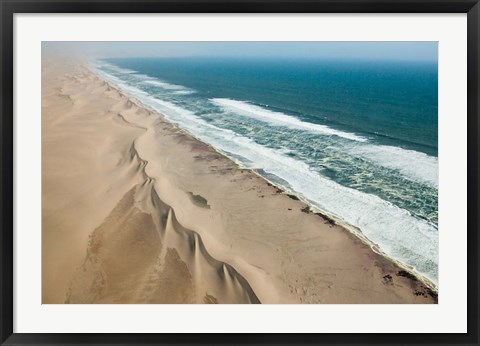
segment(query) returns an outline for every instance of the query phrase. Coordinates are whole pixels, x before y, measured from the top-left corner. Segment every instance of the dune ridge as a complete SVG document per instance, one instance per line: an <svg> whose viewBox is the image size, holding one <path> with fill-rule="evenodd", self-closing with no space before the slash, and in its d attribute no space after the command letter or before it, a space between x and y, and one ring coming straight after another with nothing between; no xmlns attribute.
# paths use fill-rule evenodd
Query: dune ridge
<svg viewBox="0 0 480 346"><path fill-rule="evenodd" d="M183 227L176 218L173 209L159 198L153 186L154 179L145 174L146 161L142 160L132 144L130 160L138 162L138 170L144 174L145 181L131 189L120 201L104 222L91 235L86 258L70 286L66 301L68 303L120 303L127 299L140 303L219 303L260 303L246 280L230 265L216 260L208 253L198 233ZM121 256L123 261L134 261L139 257L149 257L152 264L142 262L143 269L139 265L116 274L117 268L110 268L108 261L114 261ZM116 254L117 249L109 243L118 241L118 237L125 237L131 243L133 238L142 237L138 255L129 244L127 254ZM129 284L134 288L134 294L126 296L122 289L120 293L115 292L118 282L114 282L113 292L108 278L117 277L120 282L133 276L136 281ZM125 227L125 223L141 224L142 229ZM165 287L165 281L177 282L175 286ZM125 263L116 263L115 266L125 268ZM197 296L195 292L205 292L205 296ZM150 248L154 256L144 252ZM153 244L145 244L145 239L150 240ZM104 254L105 250L114 252ZM145 273L139 276L142 269ZM172 272L173 267L178 270Z"/></svg>
<svg viewBox="0 0 480 346"><path fill-rule="evenodd" d="M42 125L45 163L42 169L44 190L42 215L43 303L362 303L435 303L437 296L415 278L403 275L400 267L376 253L346 230L319 215L304 212L305 204L292 198L251 171L243 170L207 145L202 143L93 74L82 64L63 63L63 69L44 62ZM65 157L77 159L85 170L79 178L72 173ZM64 245L69 251L59 251L59 245ZM63 197L72 203L60 203Z"/></svg>

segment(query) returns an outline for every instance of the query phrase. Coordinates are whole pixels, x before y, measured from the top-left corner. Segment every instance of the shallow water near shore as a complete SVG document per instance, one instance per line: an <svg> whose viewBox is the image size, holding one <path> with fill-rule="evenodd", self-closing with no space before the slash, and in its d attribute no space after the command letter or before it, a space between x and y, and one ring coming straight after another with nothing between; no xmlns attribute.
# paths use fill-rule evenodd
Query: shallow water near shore
<svg viewBox="0 0 480 346"><path fill-rule="evenodd" d="M358 229L384 252L411 267L431 280L437 283L438 261L438 212L437 203L438 187L436 65L421 63L388 63L377 65L366 63L306 62L298 66L288 61L221 61L213 59L112 59L94 62L97 73L146 105L164 114L166 118L223 153L244 167L254 169L266 178L305 200L312 206Z"/></svg>

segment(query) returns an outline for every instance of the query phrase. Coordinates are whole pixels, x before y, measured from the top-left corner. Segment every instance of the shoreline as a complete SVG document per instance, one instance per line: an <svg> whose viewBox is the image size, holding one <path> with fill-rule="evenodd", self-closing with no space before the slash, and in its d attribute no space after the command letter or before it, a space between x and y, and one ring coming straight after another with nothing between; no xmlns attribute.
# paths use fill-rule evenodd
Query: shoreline
<svg viewBox="0 0 480 346"><path fill-rule="evenodd" d="M392 260L374 252L372 248L343 226L332 224L330 217L303 210L307 204L275 185L253 170L241 168L235 161L177 126L84 66L64 70L57 81L61 86L44 96L48 101L42 116L46 137L42 136L42 143L52 145L44 151L56 159L58 147L70 141L84 140L93 133L98 133L98 140L92 144L92 154L85 156L85 151L73 144L65 147L64 158L68 151L76 150L86 171L82 179L92 184L92 189L85 189L79 184L74 184L68 175L55 175L46 166L42 179L50 179L59 187L44 189L53 196L43 200L43 215L42 256L52 256L49 265L57 265L72 254L58 252L58 238L52 238L58 231L58 220L66 210L82 222L89 213L96 213L80 230L70 230L64 241L69 244L74 233L86 240L78 243L79 254L63 272L62 285L51 280L56 271L47 278L43 276L42 282L44 293L55 290L55 298L43 299L43 303L58 303L66 286L68 303L236 303L256 302L251 293L262 303L437 303L436 293ZM86 196L100 201L107 196L108 203L58 204L65 183L71 190L69 196L75 201ZM70 138L59 138L65 127L71 130ZM56 105L65 98L64 93L71 99L60 106ZM50 167L57 169L63 158ZM73 218L59 225L65 228ZM42 271L47 270L45 260ZM56 68L50 72L59 74Z"/></svg>
<svg viewBox="0 0 480 346"><path fill-rule="evenodd" d="M355 226L350 224L330 213L312 204L296 191L289 190L285 187L270 180L265 176L255 170L243 166L239 161L208 143L203 141L199 138L187 130L180 127L176 124L166 119L164 115L151 107L143 103L134 96L104 78L96 72L93 63L88 62L88 70L106 83L112 88L125 95L134 103L138 106L146 109L160 116L164 121L168 122L177 129L205 145L228 160L232 161L239 169L248 170L270 184L281 190L283 194L290 196L292 193L296 198L304 203L308 207L308 211L303 212L319 215L324 221L331 222L343 228L352 234L365 244L370 247L372 251L379 255L384 257L398 266L426 286L436 294L438 294L438 286L429 278L418 272L413 268L383 251L380 246L371 240L363 234L362 230Z"/></svg>
<svg viewBox="0 0 480 346"><path fill-rule="evenodd" d="M311 213L319 216L327 222L331 222L343 228L356 237L366 245L370 247L372 251L381 256L394 263L416 278L420 282L430 288L434 293L438 294L438 286L432 281L406 264L382 251L379 245L372 241L367 237L363 235L363 232L358 227L351 225L335 216L330 214L326 211L322 210L308 201L296 192L287 190L286 188L271 181L270 180L254 170L248 169L251 171L274 186L280 189L288 196L292 193L310 209L304 213ZM231 159L227 156L224 156L228 159ZM242 168L245 169L249 168Z"/></svg>

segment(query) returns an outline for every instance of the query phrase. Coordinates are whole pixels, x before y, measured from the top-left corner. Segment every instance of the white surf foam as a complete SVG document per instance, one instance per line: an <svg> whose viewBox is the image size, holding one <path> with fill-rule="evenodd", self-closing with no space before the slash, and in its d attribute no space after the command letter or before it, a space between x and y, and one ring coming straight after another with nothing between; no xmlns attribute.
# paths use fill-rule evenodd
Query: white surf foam
<svg viewBox="0 0 480 346"><path fill-rule="evenodd" d="M100 73L106 78L147 106L152 108L163 114L168 119L188 131L201 140L212 145L240 164L248 168L259 168L288 182L292 190L319 208L335 216L347 224L357 227L371 241L377 244L383 252L412 267L435 283L437 282L438 260L438 230L434 225L413 216L407 211L381 199L376 196L345 187L312 171L306 163L294 159L274 150L260 145L248 138L239 135L230 130L222 129L208 123L193 113L170 102L155 99L143 91L125 84L117 78Z"/></svg>
<svg viewBox="0 0 480 346"><path fill-rule="evenodd" d="M279 112L275 112L246 102L229 99L216 98L211 100L212 102L227 110L243 116L251 117L263 121L267 121L273 125L280 126L287 126L299 129L316 132L322 135L326 135L330 136L333 135L355 141L362 142L368 141L363 137L354 134L333 129L327 126L323 125L304 122L295 117Z"/></svg>
<svg viewBox="0 0 480 346"><path fill-rule="evenodd" d="M170 90L187 90L187 88L183 86L169 83L156 79L151 79L149 80L145 80L144 83L147 84L153 85L159 87L163 89Z"/></svg>
<svg viewBox="0 0 480 346"><path fill-rule="evenodd" d="M170 92L177 95L186 95L195 93L195 90L188 88L184 86L166 82L154 77L149 76L144 74L133 74L137 79L141 80L141 83L154 86Z"/></svg>
<svg viewBox="0 0 480 346"><path fill-rule="evenodd" d="M93 63L98 67L102 68L106 67L116 72L116 73L127 74L132 74L137 73L137 71L129 69L119 67L113 64L108 63L104 61L98 61L98 60Z"/></svg>
<svg viewBox="0 0 480 346"><path fill-rule="evenodd" d="M182 90L174 91L173 94L180 95L186 95L193 94L196 92L193 90L189 89L187 90Z"/></svg>
<svg viewBox="0 0 480 346"><path fill-rule="evenodd" d="M211 99L211 101L227 110L243 116L247 116L276 125L283 126L288 126L307 130L317 132L323 135L334 135L345 138L364 143L350 146L350 153L356 156L360 156L381 166L397 170L404 176L418 182L425 183L433 187L438 188L438 158L419 152L391 146L377 145L367 143L365 138L349 133L332 129L326 126L304 122L294 117L278 112L274 112L246 102L227 99Z"/></svg>
<svg viewBox="0 0 480 346"><path fill-rule="evenodd" d="M404 176L413 180L427 184L438 189L438 158L424 153L391 146L365 144L361 146L357 146L352 149L352 153L365 158L385 167L397 170Z"/></svg>

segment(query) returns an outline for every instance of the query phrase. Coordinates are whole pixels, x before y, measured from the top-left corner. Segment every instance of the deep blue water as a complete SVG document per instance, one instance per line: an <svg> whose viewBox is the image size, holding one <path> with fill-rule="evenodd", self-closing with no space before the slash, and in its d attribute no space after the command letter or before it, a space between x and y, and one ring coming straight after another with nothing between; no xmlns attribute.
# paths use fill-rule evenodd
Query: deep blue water
<svg viewBox="0 0 480 346"><path fill-rule="evenodd" d="M421 62L329 61L275 59L151 58L124 58L96 61L97 72L148 106L155 109L200 139L209 143L244 166L257 170L275 183L282 185L306 200L313 206L359 229L385 252L411 266L436 282L438 267L438 165L437 64Z"/></svg>
<svg viewBox="0 0 480 346"><path fill-rule="evenodd" d="M200 97L211 98L228 98L248 101L294 115L305 121L330 125L350 131L368 135L378 141L413 149L436 155L438 146L437 115L438 91L437 64L429 62L377 62L290 60L248 60L192 58L174 59L142 58L144 59L112 59L108 60L119 66L157 77L175 84L183 85L195 89Z"/></svg>

